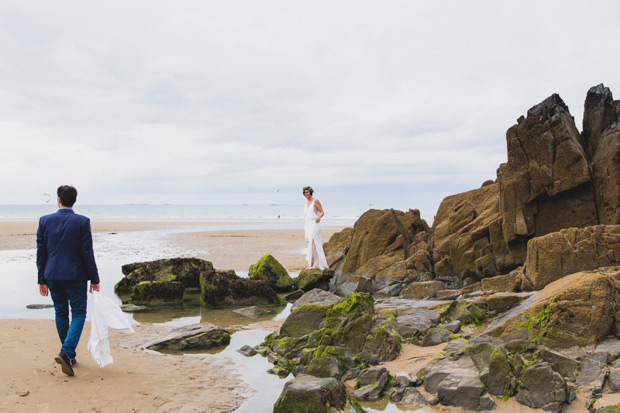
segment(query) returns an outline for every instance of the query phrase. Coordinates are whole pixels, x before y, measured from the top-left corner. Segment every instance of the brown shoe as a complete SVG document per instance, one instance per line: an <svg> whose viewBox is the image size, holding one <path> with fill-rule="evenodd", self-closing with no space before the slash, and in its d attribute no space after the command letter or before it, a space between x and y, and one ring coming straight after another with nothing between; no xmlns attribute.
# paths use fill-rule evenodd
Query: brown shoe
<svg viewBox="0 0 620 413"><path fill-rule="evenodd" d="M71 366L71 362L70 359L65 352L61 350L55 358L55 361L61 366L62 372L70 376L74 376L74 372Z"/></svg>

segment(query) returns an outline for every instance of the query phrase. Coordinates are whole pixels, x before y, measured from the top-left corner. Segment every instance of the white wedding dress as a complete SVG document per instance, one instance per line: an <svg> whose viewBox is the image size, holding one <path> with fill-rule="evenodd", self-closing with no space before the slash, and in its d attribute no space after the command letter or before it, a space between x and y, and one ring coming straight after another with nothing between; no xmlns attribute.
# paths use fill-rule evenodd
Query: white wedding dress
<svg viewBox="0 0 620 413"><path fill-rule="evenodd" d="M318 215L317 211L314 205L315 199L309 205L305 204L304 208L305 226L305 239L308 244L306 255L306 260L308 263L308 267L317 267L322 270L328 268L328 266L322 245L320 229L320 223L315 222Z"/></svg>

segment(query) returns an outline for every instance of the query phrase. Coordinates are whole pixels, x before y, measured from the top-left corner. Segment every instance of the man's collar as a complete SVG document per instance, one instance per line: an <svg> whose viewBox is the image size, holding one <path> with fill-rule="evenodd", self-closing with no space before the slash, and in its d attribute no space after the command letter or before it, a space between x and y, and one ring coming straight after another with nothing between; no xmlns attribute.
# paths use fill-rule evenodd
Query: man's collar
<svg viewBox="0 0 620 413"><path fill-rule="evenodd" d="M65 212L72 213L74 212L72 208L64 207L60 207L62 208L59 208L58 212Z"/></svg>

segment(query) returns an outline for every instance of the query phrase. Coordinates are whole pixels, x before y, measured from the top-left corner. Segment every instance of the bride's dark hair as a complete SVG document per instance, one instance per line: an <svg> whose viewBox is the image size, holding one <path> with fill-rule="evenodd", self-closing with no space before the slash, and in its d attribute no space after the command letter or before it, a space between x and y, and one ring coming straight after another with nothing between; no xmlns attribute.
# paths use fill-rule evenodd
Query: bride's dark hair
<svg viewBox="0 0 620 413"><path fill-rule="evenodd" d="M314 191L311 186L305 186L304 188L303 186L302 193L306 191L307 190L309 191L312 196Z"/></svg>

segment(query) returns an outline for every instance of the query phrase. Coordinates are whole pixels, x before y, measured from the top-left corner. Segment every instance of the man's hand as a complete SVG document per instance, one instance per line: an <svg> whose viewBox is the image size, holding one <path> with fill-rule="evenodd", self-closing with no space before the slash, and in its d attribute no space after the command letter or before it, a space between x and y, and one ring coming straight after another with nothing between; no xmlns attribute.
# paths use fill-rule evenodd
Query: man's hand
<svg viewBox="0 0 620 413"><path fill-rule="evenodd" d="M44 297L48 296L48 288L47 284L39 284L39 291L40 295Z"/></svg>
<svg viewBox="0 0 620 413"><path fill-rule="evenodd" d="M89 292L97 291L97 293L100 289L100 285L98 284L91 284L90 287Z"/></svg>

